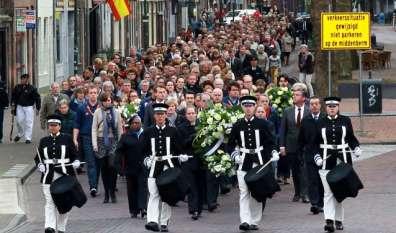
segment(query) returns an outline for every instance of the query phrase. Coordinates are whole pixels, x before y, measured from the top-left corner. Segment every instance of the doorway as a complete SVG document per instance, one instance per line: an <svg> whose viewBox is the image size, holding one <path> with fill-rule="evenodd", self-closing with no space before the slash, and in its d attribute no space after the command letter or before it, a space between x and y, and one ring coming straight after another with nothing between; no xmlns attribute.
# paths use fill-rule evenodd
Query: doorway
<svg viewBox="0 0 396 233"><path fill-rule="evenodd" d="M6 31L4 28L0 28L0 76L2 81L7 82L6 71L7 67L6 52L6 47L7 49L6 42Z"/></svg>

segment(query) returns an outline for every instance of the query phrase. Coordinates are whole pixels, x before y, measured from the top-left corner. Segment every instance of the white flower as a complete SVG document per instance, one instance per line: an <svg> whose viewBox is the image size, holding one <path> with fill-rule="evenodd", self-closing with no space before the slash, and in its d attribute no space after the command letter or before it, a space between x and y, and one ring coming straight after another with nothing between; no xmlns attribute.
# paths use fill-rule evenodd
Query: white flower
<svg viewBox="0 0 396 233"><path fill-rule="evenodd" d="M207 123L211 125L212 123L213 125L213 119L214 118L210 117L207 119Z"/></svg>
<svg viewBox="0 0 396 233"><path fill-rule="evenodd" d="M293 104L293 100L291 98L289 101L290 106L291 105Z"/></svg>
<svg viewBox="0 0 396 233"><path fill-rule="evenodd" d="M272 100L273 98L273 96L271 95L269 95L269 99Z"/></svg>
<svg viewBox="0 0 396 233"><path fill-rule="evenodd" d="M276 93L281 96L282 95L285 93L281 90Z"/></svg>
<svg viewBox="0 0 396 233"><path fill-rule="evenodd" d="M217 172L221 172L222 167L220 166L222 165L216 165L215 167L214 165L214 170Z"/></svg>
<svg viewBox="0 0 396 233"><path fill-rule="evenodd" d="M281 100L278 98L273 102L278 105L279 104L281 103Z"/></svg>
<svg viewBox="0 0 396 233"><path fill-rule="evenodd" d="M235 123L237 121L237 117L235 116L231 116L231 118L230 119L232 123Z"/></svg>
<svg viewBox="0 0 396 233"><path fill-rule="evenodd" d="M221 119L221 115L217 113L214 115L215 120L220 121Z"/></svg>
<svg viewBox="0 0 396 233"><path fill-rule="evenodd" d="M279 106L276 104L272 104L273 107L276 108Z"/></svg>
<svg viewBox="0 0 396 233"><path fill-rule="evenodd" d="M206 147L206 142L204 141L201 145L202 147Z"/></svg>

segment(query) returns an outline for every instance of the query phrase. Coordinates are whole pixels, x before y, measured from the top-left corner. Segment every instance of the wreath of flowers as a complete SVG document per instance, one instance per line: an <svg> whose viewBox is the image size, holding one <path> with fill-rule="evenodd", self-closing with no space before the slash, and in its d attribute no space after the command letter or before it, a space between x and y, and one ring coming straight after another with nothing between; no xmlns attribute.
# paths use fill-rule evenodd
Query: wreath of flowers
<svg viewBox="0 0 396 233"><path fill-rule="evenodd" d="M197 126L197 133L193 143L193 147L196 153L202 155L202 157L209 170L217 176L222 175L220 174L229 175L233 167L233 162L230 160L229 155L220 149L222 143L227 142L232 126L239 118L243 117L243 111L238 107L227 109L220 104L215 104L198 114L198 119L200 123Z"/></svg>
<svg viewBox="0 0 396 233"><path fill-rule="evenodd" d="M274 107L279 115L280 116L282 116L285 109L293 104L292 93L293 92L286 87L272 87L266 92L272 104L272 107Z"/></svg>

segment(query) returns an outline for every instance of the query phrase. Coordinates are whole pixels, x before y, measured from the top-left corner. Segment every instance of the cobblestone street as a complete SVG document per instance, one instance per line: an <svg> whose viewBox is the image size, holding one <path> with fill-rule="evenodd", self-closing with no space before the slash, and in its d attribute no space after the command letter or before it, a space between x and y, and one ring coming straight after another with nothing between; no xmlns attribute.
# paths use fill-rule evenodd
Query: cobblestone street
<svg viewBox="0 0 396 233"><path fill-rule="evenodd" d="M345 204L345 228L344 233L395 233L396 225L394 218L396 214L396 188L394 184L396 177L396 150L385 154L355 163L355 167L363 182L365 187L356 199L346 199ZM129 218L125 187L125 181L121 179L118 184L118 204L102 204L102 195L94 199L89 197L87 204L81 209L73 208L68 225L68 232L79 233L105 233L132 232L136 233L147 232L144 228L145 220ZM273 199L268 201L261 224L260 232L281 233L285 232L304 233L312 233L323 232L323 215L312 216L309 212L309 205L301 203L294 203L290 201L292 190L292 186L282 186L282 191L276 195ZM209 233L240 232L237 228L239 224L238 211L238 191L234 189L232 193L220 198L220 208L214 213L203 212L203 217L197 221L192 221L188 215L185 203L179 203L179 207L173 208L173 215L171 219L170 231L177 233L186 232L197 233L205 232ZM15 233L36 233L43 232L43 199L38 181L40 175L36 172L30 177L25 186L26 196L28 203L28 221L11 231ZM87 180L85 175L79 176L84 188L86 186Z"/></svg>

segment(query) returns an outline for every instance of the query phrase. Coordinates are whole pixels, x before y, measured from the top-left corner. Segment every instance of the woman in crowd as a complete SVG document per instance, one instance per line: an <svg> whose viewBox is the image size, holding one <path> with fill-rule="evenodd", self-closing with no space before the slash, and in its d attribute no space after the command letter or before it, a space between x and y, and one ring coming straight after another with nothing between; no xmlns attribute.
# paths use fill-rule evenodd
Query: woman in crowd
<svg viewBox="0 0 396 233"><path fill-rule="evenodd" d="M109 196L112 202L116 204L117 200L115 194L115 190L117 174L111 163L114 158L114 154L115 146L123 131L121 115L113 105L113 98L110 93L103 93L100 99L102 107L97 109L94 113L92 127L92 145L96 155L99 160L101 174L104 187L105 195L103 203L109 203Z"/></svg>
<svg viewBox="0 0 396 233"><path fill-rule="evenodd" d="M76 113L69 108L69 101L65 99L61 99L58 104L58 108L55 113L61 116L62 116L61 125L62 126L60 130L61 133L71 136L73 135L73 127L76 115Z"/></svg>
<svg viewBox="0 0 396 233"><path fill-rule="evenodd" d="M178 106L177 99L173 98L169 98L165 103L169 106L167 112L167 121L169 125L175 127L185 122L185 117L179 114L178 114L176 110Z"/></svg>
<svg viewBox="0 0 396 233"><path fill-rule="evenodd" d="M76 112L79 107L83 105L86 101L85 96L85 92L84 88L79 88L75 89L73 96L71 99L70 105L70 109L75 112Z"/></svg>
<svg viewBox="0 0 396 233"><path fill-rule="evenodd" d="M126 175L127 183L127 192L129 208L129 211L131 218L136 218L139 213L143 219L146 215L147 201L147 173L143 165L143 160L144 158L141 149L141 143L143 132L141 120L138 115L133 115L128 122L129 129L122 135L118 143L116 151L117 156L121 158L116 165L117 167L121 168L122 174Z"/></svg>

